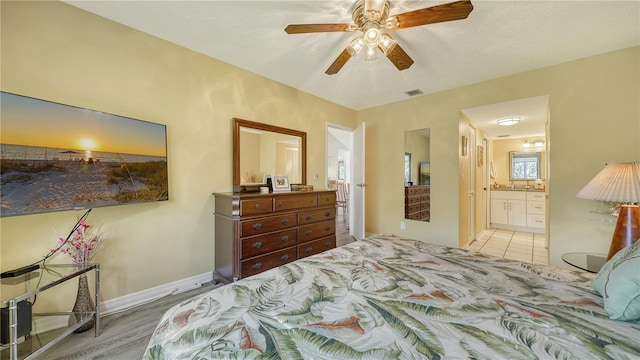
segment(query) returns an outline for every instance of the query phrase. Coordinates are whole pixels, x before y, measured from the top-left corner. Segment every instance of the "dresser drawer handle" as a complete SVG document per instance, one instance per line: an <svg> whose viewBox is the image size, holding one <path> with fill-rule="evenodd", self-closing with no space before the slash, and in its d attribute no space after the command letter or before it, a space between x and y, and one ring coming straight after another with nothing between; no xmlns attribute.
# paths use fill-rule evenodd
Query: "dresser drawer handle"
<svg viewBox="0 0 640 360"><path fill-rule="evenodd" d="M256 223L251 227L255 230L260 230L262 228L262 224L260 223Z"/></svg>
<svg viewBox="0 0 640 360"><path fill-rule="evenodd" d="M331 216L331 212L327 211L325 214L325 217L330 217Z"/></svg>
<svg viewBox="0 0 640 360"><path fill-rule="evenodd" d="M256 242L254 243L253 243L252 247L255 248L260 248L262 246L262 242Z"/></svg>
<svg viewBox="0 0 640 360"><path fill-rule="evenodd" d="M328 240L325 244L325 246L329 248L330 247L332 246L332 243L329 241Z"/></svg>
<svg viewBox="0 0 640 360"><path fill-rule="evenodd" d="M312 247L308 247L307 249L306 247L306 253L310 253L314 250L313 249Z"/></svg>
<svg viewBox="0 0 640 360"><path fill-rule="evenodd" d="M255 209L260 209L260 204L255 204Z"/></svg>
<svg viewBox="0 0 640 360"><path fill-rule="evenodd" d="M253 270L257 270L261 268L262 264L260 263L256 263L252 266Z"/></svg>
<svg viewBox="0 0 640 360"><path fill-rule="evenodd" d="M310 221L311 219L312 221L313 217L312 215L308 215L306 218L306 220Z"/></svg>
<svg viewBox="0 0 640 360"><path fill-rule="evenodd" d="M289 259L289 255L287 254L285 254L281 256L281 260L285 261Z"/></svg>
<svg viewBox="0 0 640 360"><path fill-rule="evenodd" d="M281 200L278 204L279 207L282 207L283 206L283 202Z"/></svg>
<svg viewBox="0 0 640 360"><path fill-rule="evenodd" d="M286 218L281 221L281 222L283 225L287 225L289 221L289 220L290 219Z"/></svg>
<svg viewBox="0 0 640 360"><path fill-rule="evenodd" d="M330 231L331 229L331 227L330 226L326 226L325 229L325 231Z"/></svg>
<svg viewBox="0 0 640 360"><path fill-rule="evenodd" d="M290 236L286 235L282 237L281 240L283 242L285 242L289 240L289 237Z"/></svg>
<svg viewBox="0 0 640 360"><path fill-rule="evenodd" d="M311 230L307 230L305 234L308 236L312 234L314 232Z"/></svg>

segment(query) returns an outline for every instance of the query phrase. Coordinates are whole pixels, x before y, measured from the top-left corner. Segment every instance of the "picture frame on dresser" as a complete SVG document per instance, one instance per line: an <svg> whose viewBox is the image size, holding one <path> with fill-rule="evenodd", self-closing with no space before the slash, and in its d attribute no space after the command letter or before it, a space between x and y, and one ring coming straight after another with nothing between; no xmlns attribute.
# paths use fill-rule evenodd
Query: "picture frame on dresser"
<svg viewBox="0 0 640 360"><path fill-rule="evenodd" d="M272 187L273 187L272 191L275 192L287 192L291 191L291 188L288 177L287 175L274 175L272 178Z"/></svg>

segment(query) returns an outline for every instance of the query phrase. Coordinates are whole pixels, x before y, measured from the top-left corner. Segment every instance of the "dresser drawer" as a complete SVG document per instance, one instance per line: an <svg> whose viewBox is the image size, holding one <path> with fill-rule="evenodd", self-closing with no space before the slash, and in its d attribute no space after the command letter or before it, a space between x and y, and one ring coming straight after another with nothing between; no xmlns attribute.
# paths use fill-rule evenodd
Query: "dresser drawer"
<svg viewBox="0 0 640 360"><path fill-rule="evenodd" d="M336 211L336 207L331 207L333 208L329 208L323 209L306 211L299 213L299 225L303 225L320 221L330 219L335 219Z"/></svg>
<svg viewBox="0 0 640 360"><path fill-rule="evenodd" d="M294 247L287 248L276 252L242 261L241 263L242 273L242 277L244 278L248 276L254 275L270 269L290 262L296 260L297 249L294 245Z"/></svg>
<svg viewBox="0 0 640 360"><path fill-rule="evenodd" d="M420 203L421 201L421 196L419 195L410 195L405 197L405 204L411 205L412 204Z"/></svg>
<svg viewBox="0 0 640 360"><path fill-rule="evenodd" d="M241 232L240 236L244 237L262 234L285 229L297 226L297 214L289 214L287 215L275 216L241 221L240 226Z"/></svg>
<svg viewBox="0 0 640 360"><path fill-rule="evenodd" d="M405 213L405 218L411 220L420 220L421 218L421 213L419 212L414 212L416 213L406 214Z"/></svg>
<svg viewBox="0 0 640 360"><path fill-rule="evenodd" d="M335 234L335 219L330 219L332 220L328 220L316 223L309 225L299 227L298 239L299 243L301 243Z"/></svg>
<svg viewBox="0 0 640 360"><path fill-rule="evenodd" d="M411 214L417 212L419 212L421 209L421 204L419 203L414 203L416 204L406 205L405 206L405 214Z"/></svg>
<svg viewBox="0 0 640 360"><path fill-rule="evenodd" d="M273 212L273 199L269 197L261 198L241 200L240 203L240 216L252 215L257 214L263 214Z"/></svg>
<svg viewBox="0 0 640 360"><path fill-rule="evenodd" d="M309 195L286 196L280 197L275 199L275 211L279 211L286 210L296 209L308 207L313 207L317 206L318 202L318 194L311 194Z"/></svg>
<svg viewBox="0 0 640 360"><path fill-rule="evenodd" d="M318 195L318 205L331 205L336 203L336 194L334 191L333 193L329 193L323 194Z"/></svg>
<svg viewBox="0 0 640 360"><path fill-rule="evenodd" d="M335 235L312 241L302 244L298 246L298 254L299 258L302 258L316 254L336 247L336 239Z"/></svg>
<svg viewBox="0 0 640 360"><path fill-rule="evenodd" d="M280 249L297 244L297 231L294 227L294 229L287 230L275 233L247 238L242 239L242 244L241 259L245 259Z"/></svg>

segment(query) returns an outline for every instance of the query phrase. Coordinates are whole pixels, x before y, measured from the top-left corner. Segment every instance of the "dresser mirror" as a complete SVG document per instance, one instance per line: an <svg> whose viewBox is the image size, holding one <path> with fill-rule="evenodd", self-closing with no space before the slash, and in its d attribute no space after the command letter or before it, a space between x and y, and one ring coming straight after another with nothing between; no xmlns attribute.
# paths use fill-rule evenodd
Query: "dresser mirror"
<svg viewBox="0 0 640 360"><path fill-rule="evenodd" d="M408 131L405 132L404 146L405 156L405 172L404 176L405 180L405 219L430 222L430 128Z"/></svg>
<svg viewBox="0 0 640 360"><path fill-rule="evenodd" d="M241 188L245 185L265 183L265 175L287 175L290 184L306 184L306 133L290 129L241 119L233 118L233 177L234 191Z"/></svg>

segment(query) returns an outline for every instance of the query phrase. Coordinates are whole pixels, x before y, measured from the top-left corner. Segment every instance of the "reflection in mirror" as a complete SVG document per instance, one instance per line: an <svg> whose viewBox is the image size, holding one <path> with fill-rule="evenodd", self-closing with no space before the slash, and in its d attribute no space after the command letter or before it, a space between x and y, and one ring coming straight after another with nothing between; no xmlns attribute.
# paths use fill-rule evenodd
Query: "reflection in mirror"
<svg viewBox="0 0 640 360"><path fill-rule="evenodd" d="M404 147L405 153L405 218L411 220L430 221L430 129L419 129L421 130L405 131L405 143Z"/></svg>
<svg viewBox="0 0 640 360"><path fill-rule="evenodd" d="M234 118L234 140L233 147L234 151L233 178L234 185L257 184L264 183L265 175L287 175L290 184L306 184L306 133L290 129Z"/></svg>
<svg viewBox="0 0 640 360"><path fill-rule="evenodd" d="M534 180L542 178L541 169L541 152L526 152L510 151L510 181L527 180Z"/></svg>

